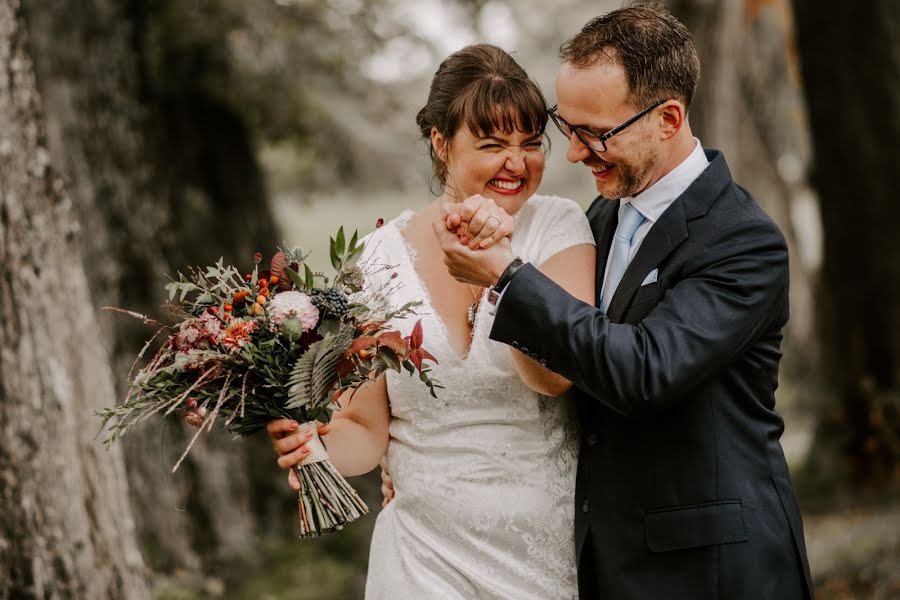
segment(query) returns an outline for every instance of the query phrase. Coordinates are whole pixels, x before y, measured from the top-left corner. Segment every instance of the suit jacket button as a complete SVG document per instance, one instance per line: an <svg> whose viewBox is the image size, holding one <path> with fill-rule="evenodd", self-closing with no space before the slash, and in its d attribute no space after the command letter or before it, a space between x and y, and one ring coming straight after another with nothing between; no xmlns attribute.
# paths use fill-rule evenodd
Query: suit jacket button
<svg viewBox="0 0 900 600"><path fill-rule="evenodd" d="M518 349L519 347L519 346L518 342L514 340L515 341L512 341L510 345L515 349Z"/></svg>
<svg viewBox="0 0 900 600"><path fill-rule="evenodd" d="M599 441L599 437L596 433L592 433L587 436L587 443L589 447L593 447L596 446Z"/></svg>
<svg viewBox="0 0 900 600"><path fill-rule="evenodd" d="M519 349L523 354L528 355L529 355L529 351L526 347L522 346L520 346Z"/></svg>
<svg viewBox="0 0 900 600"><path fill-rule="evenodd" d="M547 363L548 364L546 359L541 358L539 361L539 364L544 367L547 367Z"/></svg>
<svg viewBox="0 0 900 600"><path fill-rule="evenodd" d="M589 510L589 500L585 499L582 505L582 512L587 513Z"/></svg>

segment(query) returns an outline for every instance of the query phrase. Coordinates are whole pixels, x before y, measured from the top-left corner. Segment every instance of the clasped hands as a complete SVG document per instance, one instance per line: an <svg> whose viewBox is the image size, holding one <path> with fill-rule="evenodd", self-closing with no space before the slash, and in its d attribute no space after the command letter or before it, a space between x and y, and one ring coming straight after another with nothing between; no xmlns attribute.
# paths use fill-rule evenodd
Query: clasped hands
<svg viewBox="0 0 900 600"><path fill-rule="evenodd" d="M514 257L510 243L514 230L513 218L491 199L477 194L459 203L446 203L442 205L441 217L433 221L433 229L444 253L444 262L450 275L461 282L488 288L496 283Z"/></svg>

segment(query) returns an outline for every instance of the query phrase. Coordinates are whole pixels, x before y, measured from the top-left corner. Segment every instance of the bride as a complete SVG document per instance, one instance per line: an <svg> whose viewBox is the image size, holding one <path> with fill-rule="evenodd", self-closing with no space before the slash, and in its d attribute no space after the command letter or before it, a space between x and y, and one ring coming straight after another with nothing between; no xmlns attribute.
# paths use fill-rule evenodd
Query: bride
<svg viewBox="0 0 900 600"><path fill-rule="evenodd" d="M499 240L577 297L593 304L595 261L592 232L581 209L572 200L535 195L544 170L543 135L548 116L545 99L536 85L508 54L492 45L467 46L445 59L434 76L426 106L418 114L417 123L430 148L435 175L444 192L435 202L417 211L407 210L368 237L363 262L394 267L368 276L367 290L390 290L379 300L392 307L419 299L426 348L438 359L432 375L444 385L435 400L418 380L393 372L362 388L321 429L332 462L344 476L365 474L384 458L394 481L395 497L378 516L371 544L366 599L573 599L577 597L573 533L574 489L578 445L574 416L562 395L572 384L532 359L527 348L514 349L488 339L493 317L488 290L459 283L448 274L432 223L442 219L442 207L478 194L492 199L512 217L515 236ZM276 420L268 426L283 469L303 462L310 434L299 433L293 420ZM416 318L390 323L404 335L409 335ZM461 243L468 243L465 232L459 232ZM291 471L291 486L300 487Z"/></svg>

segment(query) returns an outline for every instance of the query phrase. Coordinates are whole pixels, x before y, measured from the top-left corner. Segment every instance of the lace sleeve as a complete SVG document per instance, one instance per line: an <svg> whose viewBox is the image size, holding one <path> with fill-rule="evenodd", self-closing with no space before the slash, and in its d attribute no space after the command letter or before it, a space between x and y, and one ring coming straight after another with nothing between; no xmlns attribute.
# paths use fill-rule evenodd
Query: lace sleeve
<svg viewBox="0 0 900 600"><path fill-rule="evenodd" d="M539 266L556 254L572 246L583 244L595 244L593 234L584 212L578 204L572 200L558 197L548 197L543 199L534 224L542 233L539 247L537 248L535 264Z"/></svg>

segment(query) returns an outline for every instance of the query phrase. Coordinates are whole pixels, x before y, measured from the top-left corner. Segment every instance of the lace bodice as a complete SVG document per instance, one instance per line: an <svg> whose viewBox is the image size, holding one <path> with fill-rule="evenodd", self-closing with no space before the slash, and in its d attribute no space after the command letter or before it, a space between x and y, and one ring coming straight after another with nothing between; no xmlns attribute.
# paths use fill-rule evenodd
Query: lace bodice
<svg viewBox="0 0 900 600"><path fill-rule="evenodd" d="M429 293L414 269L414 255L401 233L413 211L407 211L368 237L363 263L368 272L373 264L393 266L373 275L367 289L388 289L381 301L393 307L417 299L425 301L417 316L393 322L392 326L407 336L418 317L422 319L426 347L438 360L432 374L443 386L435 400L417 379L391 372L387 380L392 416L387 463L394 480L396 497L378 517L372 544L366 596L369 600L439 598L569 599L577 597L573 539L574 486L578 444L574 416L567 398L543 398L528 388L516 373L510 348L488 338L494 317L484 297L476 316L471 347L463 358L450 346L444 325L431 306ZM572 200L534 195L515 216L514 253L538 266L562 249L594 241L581 209Z"/></svg>

